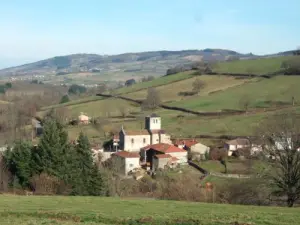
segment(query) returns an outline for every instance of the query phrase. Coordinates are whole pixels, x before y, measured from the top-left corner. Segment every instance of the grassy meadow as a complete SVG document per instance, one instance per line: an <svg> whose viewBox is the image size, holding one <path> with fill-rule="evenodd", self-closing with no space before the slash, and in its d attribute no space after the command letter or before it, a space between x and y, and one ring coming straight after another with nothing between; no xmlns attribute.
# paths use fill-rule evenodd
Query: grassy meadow
<svg viewBox="0 0 300 225"><path fill-rule="evenodd" d="M258 59L240 60L228 62L220 62L215 65L213 69L215 72L224 73L235 73L254 74L258 74L260 75L272 73L279 71L280 71L282 62L289 59L293 58L298 56L282 56L284 57L280 57L262 58Z"/></svg>
<svg viewBox="0 0 300 225"><path fill-rule="evenodd" d="M122 224L147 224L158 225L169 224L192 225L196 224L209 225L227 225L232 224L237 221L242 224L269 225L285 225L298 224L300 217L299 208L264 207L212 204L171 201L167 201L146 199L126 199L112 198L90 197L62 197L30 196L26 197L22 196L8 196L2 195L0 198L0 208L1 224L5 225L12 224L28 225L49 224L63 225L76 224L101 224L105 225Z"/></svg>

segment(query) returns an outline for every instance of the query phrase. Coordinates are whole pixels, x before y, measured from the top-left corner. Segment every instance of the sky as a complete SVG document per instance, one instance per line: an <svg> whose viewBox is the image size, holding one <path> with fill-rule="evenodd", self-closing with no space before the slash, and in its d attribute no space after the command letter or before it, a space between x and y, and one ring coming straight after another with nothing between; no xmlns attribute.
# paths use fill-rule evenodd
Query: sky
<svg viewBox="0 0 300 225"><path fill-rule="evenodd" d="M56 56L80 53L113 54L132 52L163 50L173 50L218 48L234 50L243 53L266 54L295 49L300 45L300 31L299 27L300 21L300 0L294 0L189 0L55 0L43 1L39 0L1 0L0 5L0 68L18 65Z"/></svg>

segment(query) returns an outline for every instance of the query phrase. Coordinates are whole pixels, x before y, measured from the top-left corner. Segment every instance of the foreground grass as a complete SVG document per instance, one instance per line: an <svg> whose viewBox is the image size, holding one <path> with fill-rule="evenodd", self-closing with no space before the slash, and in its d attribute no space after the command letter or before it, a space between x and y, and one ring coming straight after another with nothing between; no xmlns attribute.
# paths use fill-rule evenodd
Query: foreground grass
<svg viewBox="0 0 300 225"><path fill-rule="evenodd" d="M178 224L228 225L236 221L243 223L261 225L276 225L284 225L297 224L300 219L300 212L298 208L261 207L196 203L180 202L174 201L144 200L130 199L124 200L116 198L84 197L36 197L0 196L0 208L1 224L18 224L22 225L29 224L74 224L79 222L82 224Z"/></svg>

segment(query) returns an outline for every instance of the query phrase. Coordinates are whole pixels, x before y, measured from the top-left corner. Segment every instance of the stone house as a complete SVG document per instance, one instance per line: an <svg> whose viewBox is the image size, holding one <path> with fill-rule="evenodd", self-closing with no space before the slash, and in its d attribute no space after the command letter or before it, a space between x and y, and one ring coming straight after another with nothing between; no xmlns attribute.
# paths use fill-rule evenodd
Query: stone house
<svg viewBox="0 0 300 225"><path fill-rule="evenodd" d="M149 166L152 171L156 170L159 168L163 168L168 165L171 164L186 164L187 162L187 151L170 144L162 143L157 143L159 144L150 145L145 147L141 149L141 164L144 166Z"/></svg>
<svg viewBox="0 0 300 225"><path fill-rule="evenodd" d="M140 149L148 145L151 145L159 143L171 143L170 136L166 134L164 130L161 129L161 119L158 115L154 114L151 115L146 117L145 120L145 129L139 130L127 130L122 127L121 131L119 133L119 149L122 150L132 152L136 152L140 151Z"/></svg>
<svg viewBox="0 0 300 225"><path fill-rule="evenodd" d="M239 149L251 148L251 144L249 140L245 138L236 138L238 139L231 140L226 142L225 144L225 148L228 152L228 156L231 156L233 152Z"/></svg>
<svg viewBox="0 0 300 225"><path fill-rule="evenodd" d="M135 169L140 168L140 154L136 152L131 152L121 151L119 152L113 153L111 158L113 165L113 167L116 171L125 176L128 176L130 172L131 172Z"/></svg>
<svg viewBox="0 0 300 225"><path fill-rule="evenodd" d="M80 116L78 116L78 120L79 124L89 124L90 119L86 114L85 116L82 112Z"/></svg>
<svg viewBox="0 0 300 225"><path fill-rule="evenodd" d="M207 146L201 143L200 143L194 139L182 139L180 140L176 140L174 141L174 145L180 148L184 149L188 151L195 157L198 159L205 159L205 154L208 153L209 155L210 147Z"/></svg>

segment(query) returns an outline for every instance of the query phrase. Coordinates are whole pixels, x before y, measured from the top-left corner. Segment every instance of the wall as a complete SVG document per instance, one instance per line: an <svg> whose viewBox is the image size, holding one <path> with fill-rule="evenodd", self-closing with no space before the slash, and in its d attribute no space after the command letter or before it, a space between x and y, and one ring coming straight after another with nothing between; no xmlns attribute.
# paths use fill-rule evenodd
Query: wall
<svg viewBox="0 0 300 225"><path fill-rule="evenodd" d="M162 169L164 169L165 165L167 165L168 161L169 163L170 158L159 158L153 157L153 162L152 160L153 166L153 170Z"/></svg>
<svg viewBox="0 0 300 225"><path fill-rule="evenodd" d="M166 153L169 154L173 157L175 157L179 159L178 162L179 164L183 164L187 163L187 152L177 152L173 153Z"/></svg>
<svg viewBox="0 0 300 225"><path fill-rule="evenodd" d="M192 146L191 147L191 152L194 153L194 152L196 153L205 154L207 152L209 153L210 148L200 143L199 143L197 144L196 144Z"/></svg>
<svg viewBox="0 0 300 225"><path fill-rule="evenodd" d="M136 168L140 168L140 158L125 158L125 175L128 175L128 171L129 172L134 169Z"/></svg>
<svg viewBox="0 0 300 225"><path fill-rule="evenodd" d="M131 152L135 152L140 151L140 149L148 145L150 145L150 135L136 135L128 136L130 135L125 135L124 138L124 148L123 150ZM132 138L134 141L134 143L132 143ZM120 140L121 142L121 137ZM145 138L145 143L144 141Z"/></svg>
<svg viewBox="0 0 300 225"><path fill-rule="evenodd" d="M165 134L161 134L161 143L173 144L172 143L170 135Z"/></svg>

